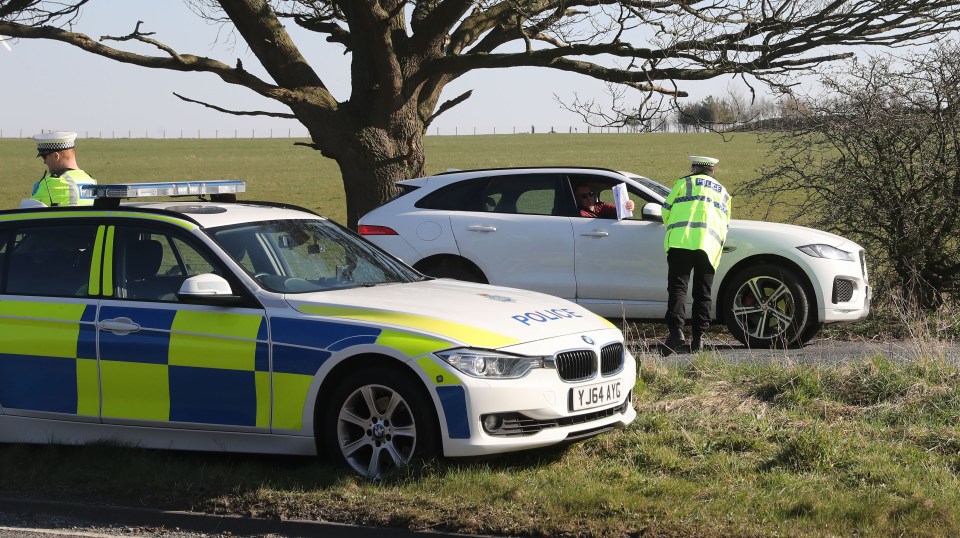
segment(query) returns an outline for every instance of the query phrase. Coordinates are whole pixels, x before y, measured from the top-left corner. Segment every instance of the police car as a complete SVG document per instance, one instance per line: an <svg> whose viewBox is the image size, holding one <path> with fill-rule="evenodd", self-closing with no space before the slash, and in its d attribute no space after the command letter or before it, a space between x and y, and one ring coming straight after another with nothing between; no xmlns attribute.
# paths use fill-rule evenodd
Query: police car
<svg viewBox="0 0 960 538"><path fill-rule="evenodd" d="M322 453L373 479L421 455L470 456L533 448L573 441L629 424L636 417L631 401L637 368L618 328L576 304L538 293L424 276L331 221L295 206L235 200L241 181L95 185L93 207L22 208L0 212L0 442L81 444L109 440L143 447L310 455ZM168 201L145 201L150 196L166 197Z"/></svg>
<svg viewBox="0 0 960 538"><path fill-rule="evenodd" d="M663 320L667 303L667 269L661 208L671 189L653 180L633 173L586 167L538 167L454 171L398 182L402 194L359 219L359 234L426 274L534 290L569 299L605 317ZM712 289L715 320L725 322L732 335L749 347L801 345L811 340L825 324L857 321L868 315L871 295L865 249L849 239L811 228L777 223L733 219L730 226ZM574 195L574 185L588 184L599 201L614 202L614 187L622 186L637 211L623 220L581 217Z"/></svg>

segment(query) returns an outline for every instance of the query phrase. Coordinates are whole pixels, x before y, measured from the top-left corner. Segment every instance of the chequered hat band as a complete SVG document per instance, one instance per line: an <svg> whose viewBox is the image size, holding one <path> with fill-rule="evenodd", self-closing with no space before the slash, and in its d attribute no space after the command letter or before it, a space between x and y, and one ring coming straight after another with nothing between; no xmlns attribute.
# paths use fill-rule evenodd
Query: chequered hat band
<svg viewBox="0 0 960 538"><path fill-rule="evenodd" d="M71 142L46 142L37 144L37 149L41 151L57 151L74 148L75 144Z"/></svg>

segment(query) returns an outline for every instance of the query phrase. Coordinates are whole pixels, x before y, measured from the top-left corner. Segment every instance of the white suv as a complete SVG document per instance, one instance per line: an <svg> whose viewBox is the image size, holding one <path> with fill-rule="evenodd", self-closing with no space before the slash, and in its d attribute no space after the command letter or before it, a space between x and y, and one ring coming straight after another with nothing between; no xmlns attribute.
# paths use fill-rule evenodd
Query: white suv
<svg viewBox="0 0 960 538"><path fill-rule="evenodd" d="M426 274L535 290L568 299L608 318L663 319L668 297L661 206L670 189L650 179L630 173L595 168L545 167L455 171L399 182L404 193L359 219L359 234ZM870 297L864 248L842 237L810 228L768 222L732 220L713 288L715 319L725 322L733 336L751 347L803 344L813 338L824 324L860 320L868 314ZM613 203L612 187L624 183L636 207L634 217L622 220L580 217L572 186L585 182L592 186L599 199Z"/></svg>

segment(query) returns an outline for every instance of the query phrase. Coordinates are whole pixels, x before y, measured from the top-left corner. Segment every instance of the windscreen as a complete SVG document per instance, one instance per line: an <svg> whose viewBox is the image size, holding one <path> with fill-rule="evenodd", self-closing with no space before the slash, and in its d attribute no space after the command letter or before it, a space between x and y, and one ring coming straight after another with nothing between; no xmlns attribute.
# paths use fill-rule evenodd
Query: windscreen
<svg viewBox="0 0 960 538"><path fill-rule="evenodd" d="M251 223L207 230L208 234L239 264L267 290L282 293L302 293L415 281L425 278L414 270L331 221L319 219L302 219Z"/></svg>
<svg viewBox="0 0 960 538"><path fill-rule="evenodd" d="M671 190L669 187L665 186L654 180L641 176L630 174L626 174L632 179L649 189L654 193L664 199L670 194Z"/></svg>

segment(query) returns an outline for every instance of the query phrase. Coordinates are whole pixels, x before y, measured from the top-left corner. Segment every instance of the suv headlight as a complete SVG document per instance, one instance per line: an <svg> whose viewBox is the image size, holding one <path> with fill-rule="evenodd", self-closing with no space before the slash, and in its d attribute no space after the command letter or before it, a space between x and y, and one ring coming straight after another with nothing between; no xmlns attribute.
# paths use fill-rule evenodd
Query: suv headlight
<svg viewBox="0 0 960 538"><path fill-rule="evenodd" d="M482 349L460 348L435 353L436 355L461 372L473 377L491 379L513 379L525 376L531 369L543 367L543 358L512 355Z"/></svg>
<svg viewBox="0 0 960 538"><path fill-rule="evenodd" d="M849 261L854 261L853 255L851 253L826 244L811 244L795 248L812 257L838 260Z"/></svg>

